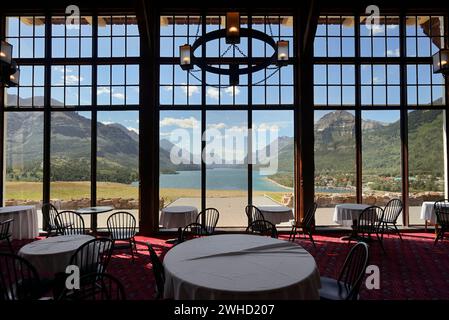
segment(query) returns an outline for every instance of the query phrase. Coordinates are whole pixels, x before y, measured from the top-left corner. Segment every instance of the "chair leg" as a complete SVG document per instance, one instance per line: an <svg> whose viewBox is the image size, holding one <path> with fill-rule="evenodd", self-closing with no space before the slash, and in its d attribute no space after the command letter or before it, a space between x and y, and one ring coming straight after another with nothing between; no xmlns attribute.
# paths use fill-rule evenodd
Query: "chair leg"
<svg viewBox="0 0 449 320"><path fill-rule="evenodd" d="M437 234L435 238L434 245L435 247L440 237L441 229L440 229Z"/></svg>
<svg viewBox="0 0 449 320"><path fill-rule="evenodd" d="M292 235L291 233L292 238L291 241L294 242L296 237L297 232L297 228L298 227L294 226L292 228Z"/></svg>
<svg viewBox="0 0 449 320"><path fill-rule="evenodd" d="M9 237L6 237L6 238L10 252L13 254L14 254L14 252L11 241L10 241Z"/></svg>
<svg viewBox="0 0 449 320"><path fill-rule="evenodd" d="M398 235L401 241L403 240L400 232L396 225L397 224L393 224L394 228Z"/></svg>
<svg viewBox="0 0 449 320"><path fill-rule="evenodd" d="M131 239L129 240L131 252L132 258L132 262L134 262L134 243L133 239Z"/></svg>
<svg viewBox="0 0 449 320"><path fill-rule="evenodd" d="M291 231L289 235L289 239L287 240L292 241L294 229L295 229L295 225L294 227L293 225Z"/></svg>
<svg viewBox="0 0 449 320"><path fill-rule="evenodd" d="M311 241L315 249L316 249L316 246L311 232L309 230L308 234Z"/></svg>

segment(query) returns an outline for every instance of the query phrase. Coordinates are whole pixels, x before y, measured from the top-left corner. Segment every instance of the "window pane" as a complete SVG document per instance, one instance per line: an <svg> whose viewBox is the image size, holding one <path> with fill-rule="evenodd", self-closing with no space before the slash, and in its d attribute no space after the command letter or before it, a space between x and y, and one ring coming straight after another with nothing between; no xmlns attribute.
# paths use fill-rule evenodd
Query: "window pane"
<svg viewBox="0 0 449 320"><path fill-rule="evenodd" d="M334 224L332 217L335 205L339 203L356 202L355 177L355 117L353 111L315 111L315 195L318 208L316 215L316 225L325 225Z"/></svg>

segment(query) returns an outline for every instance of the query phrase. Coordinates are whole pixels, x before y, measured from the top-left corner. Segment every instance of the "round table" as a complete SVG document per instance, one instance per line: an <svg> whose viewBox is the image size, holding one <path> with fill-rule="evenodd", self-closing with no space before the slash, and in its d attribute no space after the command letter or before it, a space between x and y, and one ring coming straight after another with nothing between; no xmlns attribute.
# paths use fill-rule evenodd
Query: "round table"
<svg viewBox="0 0 449 320"><path fill-rule="evenodd" d="M162 208L160 218L160 223L163 227L168 229L173 228L182 228L187 225L191 223L196 221L196 218L198 214L197 208L192 206L171 206Z"/></svg>
<svg viewBox="0 0 449 320"><path fill-rule="evenodd" d="M69 265L71 257L79 247L88 241L94 239L94 237L87 235L61 235L63 236L50 237L45 239L32 242L22 247L18 254L29 261L36 269L40 277L43 279L53 280L55 273L64 272L68 264Z"/></svg>
<svg viewBox="0 0 449 320"><path fill-rule="evenodd" d="M169 250L164 259L165 274L166 278L164 292L165 298L193 300L226 299L236 300L243 299L308 299L319 299L320 279L319 273L314 259L307 251L297 244L268 237L252 235L229 234L204 237L184 242Z"/></svg>
<svg viewBox="0 0 449 320"><path fill-rule="evenodd" d="M4 221L10 219L14 219L11 226L12 239L32 239L36 238L39 234L38 220L36 208L35 206L13 206L9 207L0 207L0 221Z"/></svg>
<svg viewBox="0 0 449 320"><path fill-rule="evenodd" d="M258 207L259 209L262 213L265 219L266 220L274 224L279 224L283 222L289 222L292 218L293 220L293 213L292 209L286 206L278 205L268 205L266 206L260 206Z"/></svg>
<svg viewBox="0 0 449 320"><path fill-rule="evenodd" d="M114 208L110 206L99 206L95 207L89 207L83 208L76 210L76 214L77 213L82 215L87 214L91 215L91 228L94 234L97 233L97 214L109 212L113 210L114 210Z"/></svg>
<svg viewBox="0 0 449 320"><path fill-rule="evenodd" d="M427 221L430 221L430 223L435 224L436 222L436 217L435 213L434 208L435 201L426 201L422 203L420 218L423 220Z"/></svg>
<svg viewBox="0 0 449 320"><path fill-rule="evenodd" d="M339 204L335 206L333 221L341 225L349 227L353 225L355 221L357 221L361 212L367 208L371 205L361 204L354 204L348 203L346 204Z"/></svg>

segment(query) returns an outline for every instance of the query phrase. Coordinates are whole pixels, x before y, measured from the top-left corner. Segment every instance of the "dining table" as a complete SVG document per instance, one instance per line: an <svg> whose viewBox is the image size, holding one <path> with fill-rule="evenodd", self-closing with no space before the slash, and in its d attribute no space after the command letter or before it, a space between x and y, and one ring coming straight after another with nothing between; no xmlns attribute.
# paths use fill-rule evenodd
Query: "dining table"
<svg viewBox="0 0 449 320"><path fill-rule="evenodd" d="M274 224L279 224L283 222L288 222L292 220L294 218L292 208L286 207L288 206L278 205L267 205L263 206L258 206L259 209L262 213L265 219L266 220Z"/></svg>
<svg viewBox="0 0 449 320"><path fill-rule="evenodd" d="M319 272L314 257L298 244L273 238L258 235L236 234L225 234L197 238L178 244L168 251L164 258L165 280L164 297L168 299L183 300L248 300L315 300L319 299L319 290L321 286Z"/></svg>
<svg viewBox="0 0 449 320"><path fill-rule="evenodd" d="M38 240L25 245L19 250L18 255L24 258L34 266L41 279L48 280L53 280L57 273L64 273L70 262L70 260L75 251L85 243L95 238L89 235L62 235Z"/></svg>
<svg viewBox="0 0 449 320"><path fill-rule="evenodd" d="M0 207L0 221L5 221L13 218L10 231L12 235L11 238L16 240L29 239L35 239L39 234L37 211L35 206L10 206L6 207Z"/></svg>
<svg viewBox="0 0 449 320"><path fill-rule="evenodd" d="M113 211L115 209L111 206L96 206L94 207L88 207L77 209L75 212L81 215L90 215L91 217L91 229L93 234L97 234L97 215L99 214Z"/></svg>

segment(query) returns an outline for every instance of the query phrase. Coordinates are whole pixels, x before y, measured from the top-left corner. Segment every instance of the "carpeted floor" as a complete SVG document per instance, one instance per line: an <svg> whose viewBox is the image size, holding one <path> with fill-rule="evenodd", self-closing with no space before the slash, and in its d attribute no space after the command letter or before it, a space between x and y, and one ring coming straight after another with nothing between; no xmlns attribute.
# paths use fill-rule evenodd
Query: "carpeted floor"
<svg viewBox="0 0 449 320"><path fill-rule="evenodd" d="M440 242L437 246L433 246L434 233L404 233L402 243L397 236L385 236L384 243L387 255L383 253L378 243L373 242L370 248L370 264L377 265L380 269L381 284L379 290L368 290L362 285L361 299L449 299L449 241ZM107 271L120 279L125 287L127 299L152 299L155 285L148 253L145 243L150 242L161 257L170 249L171 245L165 243L165 239L144 237L138 236L136 239L138 243L138 255L132 264L129 249L115 252ZM308 240L299 239L295 241L305 248L315 257L321 275L330 277L337 278L341 267L350 248L347 243L340 240L341 235L328 234L314 236L317 247L316 251ZM26 243L25 241L14 241L13 246L17 250ZM287 239L288 235L281 235L280 239Z"/></svg>

